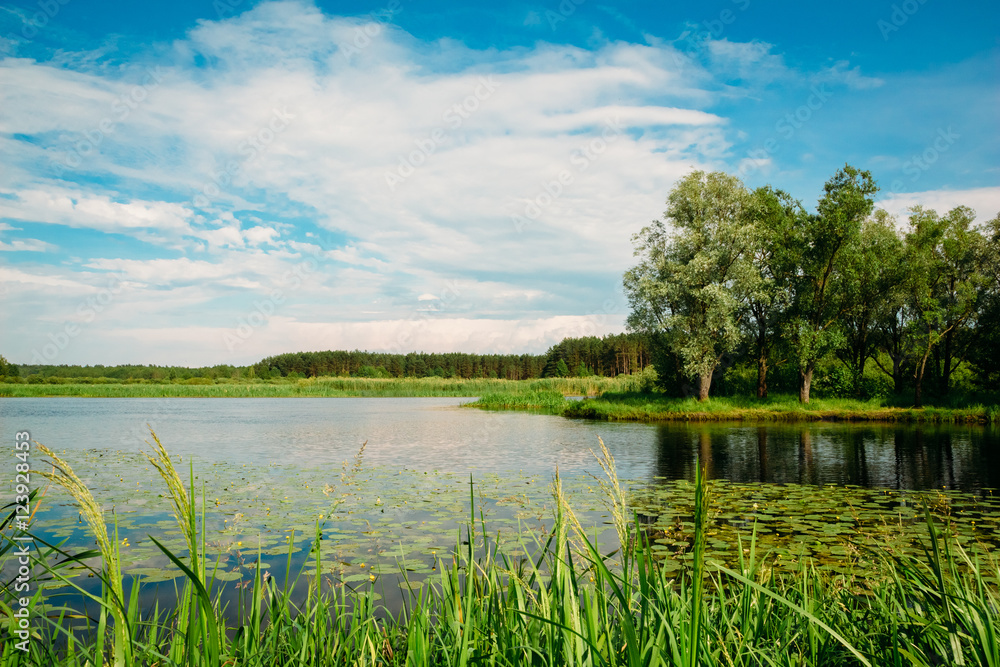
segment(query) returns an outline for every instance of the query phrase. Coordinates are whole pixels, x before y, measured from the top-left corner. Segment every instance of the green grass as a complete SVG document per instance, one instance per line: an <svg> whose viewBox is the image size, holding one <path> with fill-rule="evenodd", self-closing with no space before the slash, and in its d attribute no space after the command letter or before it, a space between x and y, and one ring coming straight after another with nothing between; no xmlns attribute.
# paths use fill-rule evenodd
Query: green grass
<svg viewBox="0 0 1000 667"><path fill-rule="evenodd" d="M666 398L661 395L646 393L618 393L608 392L599 397L575 402L567 402L562 412L565 416L611 421L769 421L868 421L914 423L986 423L997 421L998 406L936 407L915 408L895 406L881 399L862 400L856 399L814 399L808 404L801 404L795 395L774 395L764 400L748 397L717 397L701 403L694 398L682 399Z"/></svg>
<svg viewBox="0 0 1000 667"><path fill-rule="evenodd" d="M900 406L883 399L863 399L817 398L806 404L800 403L795 395L774 395L762 400L751 397L717 397L701 403L696 398L669 398L660 393L623 391L610 387L598 395L578 401L564 401L558 393L511 391L484 394L477 402L466 404L471 407L508 410L535 409L568 417L610 421L656 422L661 421L864 421L914 423L996 423L1000 416L1000 405L980 405L914 408Z"/></svg>
<svg viewBox="0 0 1000 667"><path fill-rule="evenodd" d="M294 578L281 587L257 569L251 586L240 599L234 624L219 601L213 565L205 560L204 508L197 510L194 489L186 490L159 442L149 459L162 475L179 530L186 536L189 554L164 553L185 577L174 607L142 609L135 591L126 599L116 551L100 512L87 521L101 544L101 567L93 572L104 582L98 618L84 620L84 631L70 631L81 622L36 594L29 652L23 654L7 636L0 649L0 667L26 664L77 667L88 665L184 665L214 667L225 665L569 665L573 666L622 665L1000 665L1000 567L993 555L974 545L968 550L939 531L928 512L924 555L916 557L875 550L882 569L862 577L820 568L803 559L794 573L777 573L769 554L759 552L753 532L732 547L738 564L730 569L706 558L707 517L712 511L710 487L698 471L692 529L696 546L679 570L656 558L644 532L626 518L627 500L607 449L599 459L608 479L601 484L620 535L618 550L609 557L593 545L564 496L557 476L553 485L556 507L550 531L535 543L516 546L536 558L516 558L494 548L485 519L475 517L476 500L470 488L470 519L429 585L407 593L403 611L393 614L377 606L374 583L356 589L324 587L321 578L322 525L317 525L313 549L316 564L298 575L309 582L305 599L293 597ZM71 554L36 540L35 576L73 582L64 573L66 566L96 555L93 551ZM85 514L100 506L65 462L48 453L57 470L49 478L73 492ZM0 612L8 634L14 625L11 592L7 587ZM14 543L8 539L0 549L9 558ZM0 525L9 527L13 512Z"/></svg>
<svg viewBox="0 0 1000 667"><path fill-rule="evenodd" d="M504 392L494 392L482 395L475 403L463 404L485 409L504 410L537 410L557 414L561 414L565 406L565 399L562 393L555 391L545 391L513 392L508 391Z"/></svg>
<svg viewBox="0 0 1000 667"><path fill-rule="evenodd" d="M457 397L480 396L492 393L512 393L557 392L563 395L595 395L611 390L620 390L629 386L629 380L594 376L585 378L550 378L529 380L422 378L395 379L324 377L297 380L226 382L216 384L154 383L82 384L22 384L0 383L0 397L17 397L80 396L85 397L302 397Z"/></svg>

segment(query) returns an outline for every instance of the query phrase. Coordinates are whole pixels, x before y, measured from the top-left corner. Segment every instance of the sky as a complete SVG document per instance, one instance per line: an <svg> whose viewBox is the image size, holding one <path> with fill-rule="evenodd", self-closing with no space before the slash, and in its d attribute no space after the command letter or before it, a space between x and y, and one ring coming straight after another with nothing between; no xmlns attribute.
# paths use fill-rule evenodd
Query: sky
<svg viewBox="0 0 1000 667"><path fill-rule="evenodd" d="M342 349L401 352L541 353L564 337L622 332L629 307L620 290L622 273L635 263L631 236L662 214L670 187L693 169L727 171L752 188L771 183L813 208L827 181L844 163L872 171L881 188L876 200L905 226L907 210L916 203L942 212L967 204L985 221L1000 211L1000 4L922 0L817 3L753 0L606 3L590 0L478 4L409 0L338 2L223 0L131 1L17 0L0 5L0 351L13 363L79 364L242 365L284 352Z"/></svg>

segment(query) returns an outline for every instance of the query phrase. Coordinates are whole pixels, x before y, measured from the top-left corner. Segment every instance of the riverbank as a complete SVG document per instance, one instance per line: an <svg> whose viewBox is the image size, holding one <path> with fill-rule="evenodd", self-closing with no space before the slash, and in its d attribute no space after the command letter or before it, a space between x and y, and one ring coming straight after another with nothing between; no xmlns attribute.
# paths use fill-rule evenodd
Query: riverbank
<svg viewBox="0 0 1000 667"><path fill-rule="evenodd" d="M669 398L653 393L623 393L608 391L599 396L576 401L562 399L553 393L485 394L477 402L466 405L487 409L516 409L539 410L568 417L606 421L653 422L676 421L731 421L752 422L807 421L912 423L1000 423L1000 405L993 403L980 403L963 406L927 407L919 408L892 404L892 399L814 399L808 404L800 404L795 396L777 395L764 399L744 397L718 397L702 403L692 398Z"/></svg>

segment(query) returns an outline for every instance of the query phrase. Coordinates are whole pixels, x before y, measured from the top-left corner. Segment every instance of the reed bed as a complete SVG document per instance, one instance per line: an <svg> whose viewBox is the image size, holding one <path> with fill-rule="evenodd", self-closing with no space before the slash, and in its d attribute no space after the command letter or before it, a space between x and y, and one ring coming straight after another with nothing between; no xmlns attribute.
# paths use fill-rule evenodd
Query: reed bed
<svg viewBox="0 0 1000 667"><path fill-rule="evenodd" d="M316 565L299 574L308 581L308 593L296 597L294 577L280 587L258 568L234 611L221 605L212 565L204 560L204 499L199 517L194 487L184 488L167 452L157 440L149 459L162 475L178 526L189 543L187 555L162 551L186 576L175 608L140 608L135 592L124 600L123 574L115 567L117 542L103 543L109 534L101 512L86 518L101 545L102 568L92 570L104 583L99 618L74 618L74 610L52 606L36 593L33 634L28 654L16 649L9 635L3 638L0 665L116 665L266 666L277 665L680 665L1000 665L1000 568L994 555L979 547L968 550L939 532L928 512L926 546L922 557L876 553L883 565L874 579L831 573L803 560L794 574L777 574L767 553L759 553L753 532L733 547L738 565L731 569L706 559L704 547L711 501L708 485L699 470L692 527L695 547L679 573L660 567L640 526L628 514L628 496L618 481L611 455L603 448L599 459L607 477L603 484L621 544L609 556L591 541L563 495L558 475L554 480L555 512L551 532L517 548L534 558L512 558L489 540L489 526L475 516L476 502L470 487L470 519L428 586L407 592L403 608L394 614L376 604L375 582L355 589L323 587L320 566L322 525L317 524L313 550ZM64 568L95 556L93 551L71 554L36 537L37 571L74 587ZM74 491L83 512L94 510L92 497L66 462L48 453L57 470L49 479ZM7 634L12 624L9 583L2 609ZM9 527L13 513L0 526Z"/></svg>

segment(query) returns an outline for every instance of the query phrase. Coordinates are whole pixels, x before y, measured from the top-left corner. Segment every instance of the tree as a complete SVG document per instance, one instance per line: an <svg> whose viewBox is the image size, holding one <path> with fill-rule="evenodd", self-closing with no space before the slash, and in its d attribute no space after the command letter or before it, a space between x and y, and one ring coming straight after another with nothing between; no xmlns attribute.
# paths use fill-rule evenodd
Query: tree
<svg viewBox="0 0 1000 667"><path fill-rule="evenodd" d="M880 209L863 222L855 246L845 253L841 271L842 277L840 284L843 314L840 319L846 343L838 352L838 356L851 372L854 393L859 396L863 393L862 382L867 361L876 349L879 327L903 305L904 296L899 286L905 283L906 269L903 261L903 242L896 229L895 218Z"/></svg>
<svg viewBox="0 0 1000 667"><path fill-rule="evenodd" d="M697 170L680 181L668 195L665 217L671 224L669 231L662 221L654 221L633 238L635 254L642 261L624 275L624 289L632 309L628 322L629 329L653 333L663 332L670 348L679 358L687 375L698 379L699 400L708 400L713 375L724 355L734 350L740 340L739 305L734 286L745 280L748 269L744 256L753 234L746 218L749 196L739 179L720 172L705 173Z"/></svg>
<svg viewBox="0 0 1000 667"><path fill-rule="evenodd" d="M0 355L0 377L5 376L14 376L18 375L19 370L17 366L8 362L4 356Z"/></svg>
<svg viewBox="0 0 1000 667"><path fill-rule="evenodd" d="M569 369L564 359L559 359L556 365L556 377L565 377L569 376Z"/></svg>
<svg viewBox="0 0 1000 667"><path fill-rule="evenodd" d="M879 190L870 173L845 165L824 186L825 193L818 203L817 214L802 217L789 239L790 246L798 256L798 268L793 279L794 290L792 314L785 329L798 361L800 402L809 403L811 383L817 363L844 340L837 322L844 310L836 284L840 279L844 256L857 246L862 223L873 209L873 195Z"/></svg>
<svg viewBox="0 0 1000 667"><path fill-rule="evenodd" d="M990 282L988 240L972 226L976 214L967 207L957 207L941 218L935 211L917 206L912 209L910 219L911 230L907 235L908 250L907 263L911 278L911 305L918 319L921 354L914 371L916 407L922 406L922 396L928 360L937 347L941 347L940 389L944 392L948 390L951 374L964 358L967 350L958 350L958 337L964 327L973 324Z"/></svg>
<svg viewBox="0 0 1000 667"><path fill-rule="evenodd" d="M975 343L970 350L969 359L976 372L976 382L983 388L994 388L1000 385L1000 356L997 352L1000 348L1000 213L983 226L985 249L983 266L984 282L984 293L976 320Z"/></svg>
<svg viewBox="0 0 1000 667"><path fill-rule="evenodd" d="M749 212L754 231L748 253L751 270L747 272L743 297L749 316L747 323L757 363L757 398L765 398L768 393L767 380L768 364L772 349L780 331L780 324L791 301L788 278L794 269L785 240L795 226L797 219L804 215L801 205L785 192L766 186L754 191Z"/></svg>

